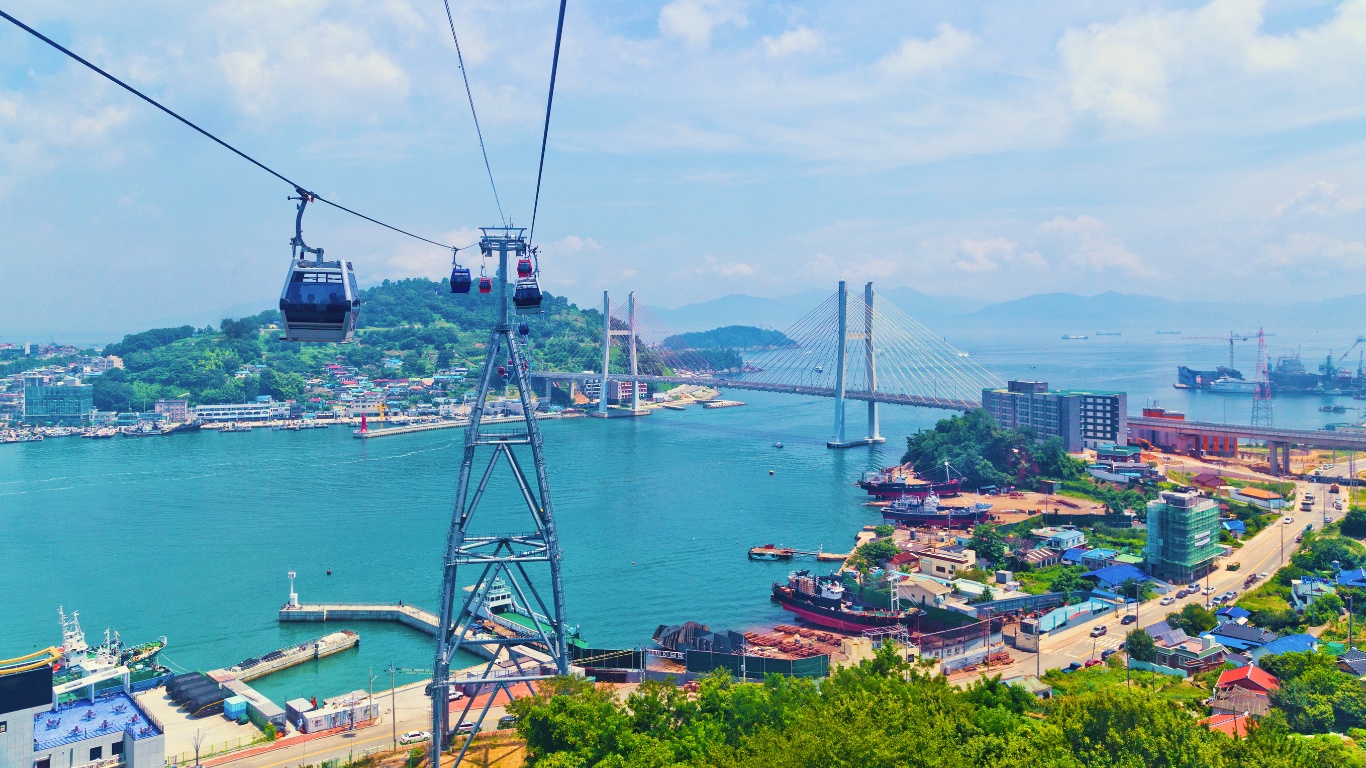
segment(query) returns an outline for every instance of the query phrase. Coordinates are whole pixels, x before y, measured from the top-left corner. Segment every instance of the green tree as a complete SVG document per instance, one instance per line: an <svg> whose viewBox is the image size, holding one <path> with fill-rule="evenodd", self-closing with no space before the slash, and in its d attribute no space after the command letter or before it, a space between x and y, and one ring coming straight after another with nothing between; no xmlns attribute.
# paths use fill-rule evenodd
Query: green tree
<svg viewBox="0 0 1366 768"><path fill-rule="evenodd" d="M1170 627L1183 629L1188 635L1197 636L1214 628L1217 624L1217 620L1213 612L1196 603L1190 603L1183 607L1181 611L1168 614L1166 620Z"/></svg>
<svg viewBox="0 0 1366 768"><path fill-rule="evenodd" d="M1006 552L1003 536L995 525L981 524L974 527L973 533L968 546L976 552L978 558L988 563L996 564L1003 560Z"/></svg>
<svg viewBox="0 0 1366 768"><path fill-rule="evenodd" d="M1088 586L1086 582L1082 580L1080 575L1086 569L1076 566L1071 566L1062 570L1049 584L1049 590L1053 592L1067 592L1086 589Z"/></svg>
<svg viewBox="0 0 1366 768"><path fill-rule="evenodd" d="M1358 539L1366 538L1366 509L1354 506L1347 512L1342 521L1340 531L1345 535Z"/></svg>
<svg viewBox="0 0 1366 768"><path fill-rule="evenodd" d="M1134 599L1140 602L1148 601L1155 593L1155 588L1151 582L1145 579L1137 579L1132 578L1124 580L1115 590L1115 592L1125 597Z"/></svg>
<svg viewBox="0 0 1366 768"><path fill-rule="evenodd" d="M1154 658L1155 644L1151 636L1141 628L1137 628L1126 634L1125 649L1127 654L1134 660L1149 662Z"/></svg>

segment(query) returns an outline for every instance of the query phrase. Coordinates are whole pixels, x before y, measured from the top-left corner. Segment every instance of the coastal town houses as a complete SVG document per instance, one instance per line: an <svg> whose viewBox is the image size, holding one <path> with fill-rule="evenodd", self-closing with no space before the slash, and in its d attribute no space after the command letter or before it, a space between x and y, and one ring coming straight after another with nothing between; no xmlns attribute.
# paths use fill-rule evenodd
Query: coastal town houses
<svg viewBox="0 0 1366 768"><path fill-rule="evenodd" d="M1224 662L1228 650L1209 634L1193 639L1182 629L1170 627L1166 621L1161 621L1143 628L1154 641L1153 661L1147 663L1153 667L1159 667L1170 672L1177 672L1185 677L1219 668Z"/></svg>

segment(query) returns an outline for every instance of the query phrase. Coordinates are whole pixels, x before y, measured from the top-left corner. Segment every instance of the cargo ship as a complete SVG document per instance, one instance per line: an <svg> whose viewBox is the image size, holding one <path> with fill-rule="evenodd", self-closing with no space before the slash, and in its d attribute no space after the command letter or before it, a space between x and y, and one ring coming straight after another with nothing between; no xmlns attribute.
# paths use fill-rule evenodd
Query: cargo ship
<svg viewBox="0 0 1366 768"><path fill-rule="evenodd" d="M772 601L810 623L842 631L857 632L874 628L910 624L919 613L918 609L900 610L878 609L855 604L838 576L817 577L805 570L790 573L786 584L775 583L772 588Z"/></svg>
<svg viewBox="0 0 1366 768"><path fill-rule="evenodd" d="M986 522L990 519L991 504L979 502L967 505L942 505L938 496L934 494L921 498L908 496L894 501L883 509L883 518L886 523L911 527L966 527Z"/></svg>
<svg viewBox="0 0 1366 768"><path fill-rule="evenodd" d="M922 499L932 494L942 497L957 496L961 491L960 479L950 476L949 469L946 464L944 480L931 480L915 473L911 464L882 469L877 472L865 472L857 484L870 495L878 499L889 500L911 497Z"/></svg>

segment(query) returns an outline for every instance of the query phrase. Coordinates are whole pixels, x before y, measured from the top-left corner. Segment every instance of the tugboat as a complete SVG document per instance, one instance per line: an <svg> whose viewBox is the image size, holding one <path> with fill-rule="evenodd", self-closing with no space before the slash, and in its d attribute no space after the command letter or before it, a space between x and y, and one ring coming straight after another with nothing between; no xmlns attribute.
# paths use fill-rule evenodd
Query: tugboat
<svg viewBox="0 0 1366 768"><path fill-rule="evenodd" d="M988 521L990 517L989 513L992 505L988 503L978 503L954 506L941 504L938 496L933 493L923 498L908 496L894 501L887 507L883 509L883 518L886 523L910 526L944 527L967 527Z"/></svg>
<svg viewBox="0 0 1366 768"><path fill-rule="evenodd" d="M922 499L932 494L942 498L956 496L961 492L960 478L951 477L950 466L945 462L945 479L941 481L928 479L915 473L911 464L886 468L878 472L865 473L857 484L871 496L883 500L900 499L911 497Z"/></svg>
<svg viewBox="0 0 1366 768"><path fill-rule="evenodd" d="M856 632L872 628L910 624L920 611L914 608L903 610L878 609L855 604L838 576L815 577L806 569L789 574L787 585L775 583L772 588L771 600L806 621L828 628Z"/></svg>

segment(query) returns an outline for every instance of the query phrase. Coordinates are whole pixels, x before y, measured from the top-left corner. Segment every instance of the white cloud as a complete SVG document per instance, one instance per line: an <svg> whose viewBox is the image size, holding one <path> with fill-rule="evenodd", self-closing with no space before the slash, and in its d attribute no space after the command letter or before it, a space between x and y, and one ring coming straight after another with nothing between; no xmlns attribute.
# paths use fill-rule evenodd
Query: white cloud
<svg viewBox="0 0 1366 768"><path fill-rule="evenodd" d="M682 40L688 46L703 47L708 45L714 30L723 25L730 24L740 28L747 26L748 21L739 3L733 0L675 0L661 9L658 19L658 26L663 36Z"/></svg>
<svg viewBox="0 0 1366 768"><path fill-rule="evenodd" d="M1092 216L1082 215L1071 219L1060 216L1041 225L1039 232L1044 239L1059 243L1068 264L1086 271L1132 277L1148 277L1156 274L1155 270L1126 248L1119 238L1110 233L1104 224Z"/></svg>
<svg viewBox="0 0 1366 768"><path fill-rule="evenodd" d="M359 275L363 282L424 277L436 280L449 276L452 265L452 254L448 251L429 244L405 238L396 251L385 259L383 268ZM480 232L470 228L463 228L440 234L439 241L461 246L478 241ZM462 265L471 268L477 276L480 259L477 248L469 251L462 250L457 257ZM366 261L360 259L358 268L364 272Z"/></svg>
<svg viewBox="0 0 1366 768"><path fill-rule="evenodd" d="M819 49L822 44L822 37L821 33L804 25L800 25L796 28L786 31L777 37L765 36L762 41L766 54L771 57L781 57L799 53L808 53Z"/></svg>
<svg viewBox="0 0 1366 768"><path fill-rule="evenodd" d="M1347 196L1339 192L1337 185L1324 181L1319 181L1308 186L1286 201L1276 206L1274 210L1276 216L1283 216L1288 213L1303 212L1327 216L1343 213L1351 213L1366 209L1366 195Z"/></svg>
<svg viewBox="0 0 1366 768"><path fill-rule="evenodd" d="M1291 233L1283 243L1265 245L1258 263L1271 267L1292 267L1298 275L1307 269L1315 274L1327 274L1331 268L1356 270L1366 267L1366 242L1340 239L1321 233Z"/></svg>
<svg viewBox="0 0 1366 768"><path fill-rule="evenodd" d="M982 273L999 271L1003 265L1017 264L1033 267L1048 267L1042 255L1035 251L1019 252L1018 243L1001 237L982 240L964 239L958 244L957 251L959 256L953 263L954 268L967 273Z"/></svg>
<svg viewBox="0 0 1366 768"><path fill-rule="evenodd" d="M964 32L947 23L939 25L935 36L929 39L909 38L903 40L899 48L883 57L877 64L878 69L889 75L899 77L910 77L929 72L941 70L963 59L973 47L976 40L970 33Z"/></svg>

